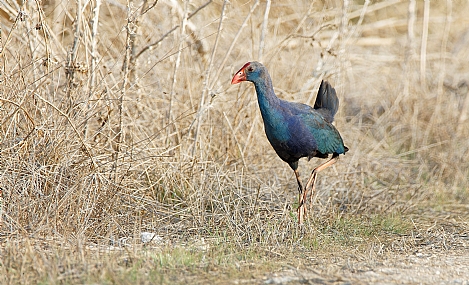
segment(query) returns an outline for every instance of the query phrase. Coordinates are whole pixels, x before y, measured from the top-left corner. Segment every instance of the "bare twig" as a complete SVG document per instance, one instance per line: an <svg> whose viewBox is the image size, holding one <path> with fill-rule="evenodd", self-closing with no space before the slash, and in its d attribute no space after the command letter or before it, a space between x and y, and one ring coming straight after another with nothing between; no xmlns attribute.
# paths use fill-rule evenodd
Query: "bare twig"
<svg viewBox="0 0 469 285"><path fill-rule="evenodd" d="M349 10L349 4L350 6L349 0L344 0L343 2L341 19L340 32L340 37L343 39L348 32L349 14L348 16ZM362 13L359 14L362 15Z"/></svg>
<svg viewBox="0 0 469 285"><path fill-rule="evenodd" d="M228 125L228 126L232 133L232 137L233 137L236 143L237 148L240 153L243 164L246 169L248 169L248 164L246 164L243 148L242 150L241 145L238 140L236 136L236 132L233 127L230 121L225 112L223 112L224 117Z"/></svg>
<svg viewBox="0 0 469 285"><path fill-rule="evenodd" d="M421 40L420 63L420 79L421 87L423 90L427 90L426 81L426 63L428 36L429 19L430 13L430 0L424 0L424 12L423 19L422 36Z"/></svg>
<svg viewBox="0 0 469 285"><path fill-rule="evenodd" d="M23 108L22 104L19 104L11 100L4 98L0 97L0 101L8 102L9 103L16 106L17 108L22 110L31 123L32 123L33 127L35 126L35 123L33 119L29 113L28 113L26 109ZM4 125L5 121L9 119L10 116L7 117L6 116L0 125ZM16 113L16 111L12 113Z"/></svg>
<svg viewBox="0 0 469 285"><path fill-rule="evenodd" d="M287 44L288 40L298 33L298 32L301 28L306 20L309 16L313 8L313 3L312 1L307 11L299 22L294 30L286 36L283 40L278 43L277 47L272 53L272 54L268 60L264 60L268 62L272 60L278 52L279 53Z"/></svg>
<svg viewBox="0 0 469 285"><path fill-rule="evenodd" d="M267 0L265 9L263 22L262 24L262 28L260 42L258 56L258 60L262 62L263 58L263 53L265 42L265 37L267 32L268 26L268 21L271 4L271 0Z"/></svg>
<svg viewBox="0 0 469 285"><path fill-rule="evenodd" d="M7 46L10 41L12 34L21 18L24 17L24 13L23 11L19 11L8 34L6 38L3 42L2 44L3 44L0 51L0 56L4 56L5 51Z"/></svg>
<svg viewBox="0 0 469 285"><path fill-rule="evenodd" d="M37 93L34 93L34 96L38 98L54 109L67 119L67 120L72 128L79 139L81 143L83 148L90 159L92 164L92 167L96 169L97 165L94 160L93 156L91 152L83 139L77 129L68 115L61 110L51 102L41 96Z"/></svg>
<svg viewBox="0 0 469 285"><path fill-rule="evenodd" d="M369 6L371 0L365 0L365 1L361 10L361 11L358 22L357 23L349 34L347 38L347 42L354 36L355 36L358 29L361 26L366 14L367 14L367 10Z"/></svg>
<svg viewBox="0 0 469 285"><path fill-rule="evenodd" d="M389 1L378 2L371 5L364 3L363 8L348 13L347 16L349 20L354 19L357 17L363 17L367 14L383 9L403 1L401 0L387 0ZM322 24L322 27L331 26L335 26L336 24L336 19L332 19ZM301 37L309 38L313 38L317 30L310 34L302 35ZM349 4L345 3L343 3L347 5Z"/></svg>
<svg viewBox="0 0 469 285"><path fill-rule="evenodd" d="M38 12L39 17L39 21L38 25L41 27L40 30L44 39L44 46L46 55L45 62L44 62L47 72L51 71L50 70L51 57L50 42L50 30L45 19L46 19L46 16L44 15L44 11L42 7L42 3L39 2L41 1L35 0L36 6L36 8Z"/></svg>
<svg viewBox="0 0 469 285"><path fill-rule="evenodd" d="M145 14L150 10L155 7L158 2L158 0L155 0L152 4L147 7L148 3L148 1L145 1L143 6L142 7L140 15L141 16Z"/></svg>
<svg viewBox="0 0 469 285"><path fill-rule="evenodd" d="M238 30L237 34L236 34L231 42L230 46L225 54L225 55L214 77L215 78L219 78L220 75L231 53L244 29L247 25L249 20L260 2L261 1L257 0L253 5L250 10L248 14L241 25L241 26ZM215 83L213 80L212 84L209 89L213 90Z"/></svg>
<svg viewBox="0 0 469 285"><path fill-rule="evenodd" d="M453 20L452 17L452 0L446 0L446 13L444 29L441 42L440 51L440 61L441 65L439 69L439 74L437 90L439 99L442 99L443 95L443 87L446 74L446 56L448 40L451 28L451 24ZM438 101L437 105L441 106Z"/></svg>
<svg viewBox="0 0 469 285"><path fill-rule="evenodd" d="M99 17L99 13L101 2L101 0L95 0L94 4L95 4L92 12L92 16L90 21L91 27L91 48L90 46L91 58L90 71L89 86L87 108L87 113L86 118L88 118L91 110L90 101L92 99L96 83L97 65L98 60L97 41L98 29ZM88 119L85 119L84 126L84 134L85 140L87 135Z"/></svg>
<svg viewBox="0 0 469 285"><path fill-rule="evenodd" d="M406 99L409 95L410 81L410 69L411 71L410 64L414 57L415 53L415 36L414 29L416 18L416 0L409 0L408 11L407 34L407 46L405 60L405 70L406 78L404 78L404 86L403 95Z"/></svg>
<svg viewBox="0 0 469 285"><path fill-rule="evenodd" d="M31 84L35 84L37 76L38 69L37 68L37 63L35 59L37 58L37 53L36 44L37 38L33 35L35 34L28 32L32 30L31 27L31 21L32 21L31 17L26 17L28 18L24 19L24 23L26 28L25 34L28 40L28 44L29 50L32 60L32 62L31 60L33 66L32 70L33 80L32 78L33 83ZM26 11L30 10L28 6L29 6L30 1L25 1L24 3L23 1L22 9Z"/></svg>
<svg viewBox="0 0 469 285"><path fill-rule="evenodd" d="M136 50L137 46L137 39L138 31L139 27L140 17L146 13L151 9L156 6L159 0L155 0L149 7L148 4L148 0L144 0L141 6L140 12L133 20L133 31L131 34L130 44L131 44L130 52L129 67L129 76L131 84L133 85L136 83L137 77L136 71L137 67L136 67L138 55Z"/></svg>
<svg viewBox="0 0 469 285"><path fill-rule="evenodd" d="M465 98L461 112L460 110L456 131L457 137L461 137L463 131L467 126L465 123L468 118L469 114L469 87L466 82L462 87L463 87Z"/></svg>
<svg viewBox="0 0 469 285"><path fill-rule="evenodd" d="M184 1L184 6L183 17L179 42L179 46L173 71L172 82L171 86L169 103L167 115L168 125L172 120L172 110L173 98L175 94L175 89L177 81L177 72L179 68L183 46L184 41L182 40L184 36L187 22L187 9L188 1ZM166 144L168 147L169 139L170 128L167 128L166 137Z"/></svg>
<svg viewBox="0 0 469 285"><path fill-rule="evenodd" d="M117 165L119 158L120 153L121 145L123 141L123 109L124 99L126 92L128 80L129 70L129 63L131 55L132 49L132 44L131 42L134 37L133 35L135 31L134 32L133 13L132 9L133 7L133 0L128 0L127 5L127 13L126 36L126 46L124 60L122 69L123 71L122 77L122 81L119 98L118 99L118 127L117 134L115 140L116 145L114 155L114 163L113 167L114 173L114 180L116 183L118 179L117 170Z"/></svg>
<svg viewBox="0 0 469 285"><path fill-rule="evenodd" d="M407 44L405 56L404 67L404 73L405 77L403 80L404 85L402 94L399 94L395 102L395 108L399 107L400 100L403 98L408 98L410 93L410 88L413 78L411 70L414 68L415 48L415 40L414 29L416 18L416 0L410 0L408 5L407 38ZM413 133L412 131L411 149L415 148L417 144L418 133L415 127ZM419 108L415 105L413 118L414 122L416 122L419 114ZM417 123L412 124L416 127Z"/></svg>
<svg viewBox="0 0 469 285"><path fill-rule="evenodd" d="M201 117L205 109L205 102L207 95L209 92L209 87L210 77L211 71L213 67L213 61L218 47L219 39L221 33L223 21L224 20L225 12L226 5L228 0L224 0L221 12L220 19L217 31L217 35L212 52L210 59L208 68L205 73L204 84L204 89L203 89L199 104L199 112L197 116L197 125L193 144L192 153L192 157L194 157L196 153L197 146L201 123Z"/></svg>
<svg viewBox="0 0 469 285"><path fill-rule="evenodd" d="M435 105L434 103L434 110L431 117L426 129L424 137L424 145L428 142L431 130L435 124L435 122L440 116L441 111L443 103L444 98L443 89L444 81L446 74L446 60L447 44L451 26L452 18L452 0L446 0L446 13L445 24L441 42L440 51L440 58L439 73L437 85L437 100ZM428 0L424 3L429 6L426 9L430 10ZM427 30L428 28L428 22L427 24Z"/></svg>
<svg viewBox="0 0 469 285"><path fill-rule="evenodd" d="M80 33L81 33L80 26L81 28L82 10L82 0L75 0L77 6L76 10L76 14L74 34L74 40L68 55L66 71L67 85L67 97L70 101L70 108L73 104L71 96L71 91L75 85L74 81L76 64L76 60L78 49L79 44L81 36Z"/></svg>
<svg viewBox="0 0 469 285"><path fill-rule="evenodd" d="M170 34L176 30L176 29L180 27L180 25L177 25L171 29L156 41L153 43L149 45L148 45L144 48L138 53L137 52L136 58L137 58L142 54L148 50L152 48L158 44L162 41Z"/></svg>
<svg viewBox="0 0 469 285"><path fill-rule="evenodd" d="M91 58L90 70L89 91L88 98L92 98L92 96L96 82L96 76L97 70L96 72L98 58L97 43L99 17L99 15L101 0L95 0L95 4L92 12L92 16L90 21L91 27L91 48L90 46Z"/></svg>
<svg viewBox="0 0 469 285"><path fill-rule="evenodd" d="M180 27L180 25L178 25L174 27L167 32L161 37L156 41L150 44L145 47L139 52L136 54L136 58L137 58L143 54L145 52L149 50L160 43L162 41L170 34ZM187 20L189 20L191 18L204 8L208 6L214 0L210 0L206 2L206 3L202 5L193 12L187 16Z"/></svg>

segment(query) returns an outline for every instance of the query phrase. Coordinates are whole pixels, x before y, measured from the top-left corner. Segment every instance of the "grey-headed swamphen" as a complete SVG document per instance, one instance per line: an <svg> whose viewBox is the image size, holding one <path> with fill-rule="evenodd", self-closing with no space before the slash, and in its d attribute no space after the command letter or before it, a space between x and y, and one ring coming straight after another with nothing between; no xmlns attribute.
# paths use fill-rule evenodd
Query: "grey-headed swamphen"
<svg viewBox="0 0 469 285"><path fill-rule="evenodd" d="M284 161L293 169L297 180L299 193L298 220L299 224L303 224L304 217L306 213L305 202L309 187L311 187L311 200L314 192L317 173L335 163L340 155L348 151L338 131L332 124L335 115L338 109L339 103L335 90L327 81L322 81L315 103L314 108L301 103L289 102L278 98L275 94L270 76L265 66L258 62L248 62L236 73L231 82L233 84L248 80L254 84L256 91L259 105L264 124L265 132L270 143L280 158ZM298 160L303 157L308 157L308 160L314 157L327 158L332 153L331 159L315 168L307 182L306 187L303 187L298 170Z"/></svg>

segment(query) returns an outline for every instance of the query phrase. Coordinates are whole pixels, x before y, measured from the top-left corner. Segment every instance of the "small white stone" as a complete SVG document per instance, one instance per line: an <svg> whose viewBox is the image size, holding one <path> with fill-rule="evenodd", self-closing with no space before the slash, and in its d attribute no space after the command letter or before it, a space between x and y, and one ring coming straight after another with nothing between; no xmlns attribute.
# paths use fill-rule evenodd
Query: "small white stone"
<svg viewBox="0 0 469 285"><path fill-rule="evenodd" d="M141 235L141 239L142 243L150 243L148 242L156 243L158 244L163 242L163 238L159 236L155 233L147 232L142 232Z"/></svg>

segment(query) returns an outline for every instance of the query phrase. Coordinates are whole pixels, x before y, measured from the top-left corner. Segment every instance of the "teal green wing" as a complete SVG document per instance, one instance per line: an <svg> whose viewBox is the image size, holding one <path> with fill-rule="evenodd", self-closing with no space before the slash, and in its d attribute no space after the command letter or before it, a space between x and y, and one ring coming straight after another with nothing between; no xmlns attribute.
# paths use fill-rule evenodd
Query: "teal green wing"
<svg viewBox="0 0 469 285"><path fill-rule="evenodd" d="M326 121L322 115L313 111L310 111L299 115L304 125L312 136L316 144L317 149L320 153L324 154L328 154L335 153L341 154L345 153L345 149L343 141L337 129L330 123Z"/></svg>

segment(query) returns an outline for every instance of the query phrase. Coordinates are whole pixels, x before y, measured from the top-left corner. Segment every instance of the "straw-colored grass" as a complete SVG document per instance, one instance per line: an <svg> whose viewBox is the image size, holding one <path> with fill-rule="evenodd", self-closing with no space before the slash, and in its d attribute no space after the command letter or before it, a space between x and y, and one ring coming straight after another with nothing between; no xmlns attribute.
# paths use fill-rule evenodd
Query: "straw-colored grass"
<svg viewBox="0 0 469 285"><path fill-rule="evenodd" d="M0 223L0 282L9 283L207 283L231 281L262 282L269 272L287 268L316 268L316 274L349 274L327 270L327 264L346 261L345 255L374 264L382 259L419 250L467 250L469 186L469 64L469 4L465 1L272 1L268 10L265 1L89 1L26 1L21 7L18 2L2 0L0 8L1 23L0 86ZM246 62L260 58L270 71L278 97L313 105L320 79L328 79L337 90L341 104L335 123L350 151L331 168L320 173L312 211L304 228L298 227L295 214L297 193L293 172L276 155L266 139L252 84L229 85L232 74ZM157 233L163 242L141 244L141 232ZM305 178L320 160L300 161L300 170Z"/></svg>

